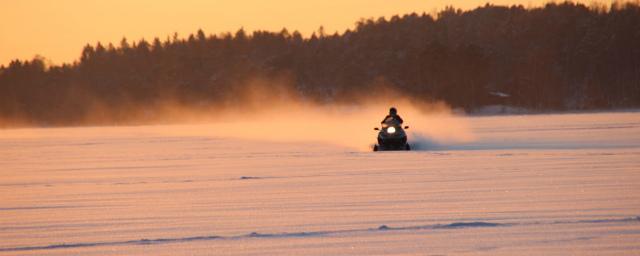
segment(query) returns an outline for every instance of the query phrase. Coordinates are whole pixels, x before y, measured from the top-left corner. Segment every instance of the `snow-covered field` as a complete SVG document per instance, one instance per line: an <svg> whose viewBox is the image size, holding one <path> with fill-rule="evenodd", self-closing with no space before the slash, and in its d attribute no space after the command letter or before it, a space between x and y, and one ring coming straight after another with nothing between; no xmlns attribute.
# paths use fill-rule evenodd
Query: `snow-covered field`
<svg viewBox="0 0 640 256"><path fill-rule="evenodd" d="M303 141L285 142L219 137L216 125L109 127L0 130L0 255L474 255L640 255L640 112L481 117L463 118L472 134L468 139L448 142L427 135L414 135L413 142L422 150L407 152L368 152L359 148ZM375 133L365 131L373 141Z"/></svg>

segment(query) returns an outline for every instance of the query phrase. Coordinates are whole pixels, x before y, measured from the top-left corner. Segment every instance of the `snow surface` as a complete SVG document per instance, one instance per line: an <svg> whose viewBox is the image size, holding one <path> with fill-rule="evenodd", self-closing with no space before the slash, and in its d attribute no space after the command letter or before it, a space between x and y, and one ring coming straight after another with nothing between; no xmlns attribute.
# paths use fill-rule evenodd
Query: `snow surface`
<svg viewBox="0 0 640 256"><path fill-rule="evenodd" d="M573 114L483 117L466 117L474 136L474 140L445 143L426 135L414 134L410 139L419 150L408 152L368 152L350 147L319 143L263 141L216 137L216 125L64 128L1 130L0 138L0 255L477 255L640 255L640 113Z"/></svg>

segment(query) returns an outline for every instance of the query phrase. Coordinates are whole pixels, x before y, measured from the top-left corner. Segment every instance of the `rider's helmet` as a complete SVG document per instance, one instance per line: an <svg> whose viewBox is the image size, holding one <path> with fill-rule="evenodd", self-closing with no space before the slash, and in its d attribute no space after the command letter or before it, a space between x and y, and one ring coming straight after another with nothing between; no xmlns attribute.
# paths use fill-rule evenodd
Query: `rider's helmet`
<svg viewBox="0 0 640 256"><path fill-rule="evenodd" d="M389 110L389 114L392 115L397 115L397 109L395 107L391 107Z"/></svg>

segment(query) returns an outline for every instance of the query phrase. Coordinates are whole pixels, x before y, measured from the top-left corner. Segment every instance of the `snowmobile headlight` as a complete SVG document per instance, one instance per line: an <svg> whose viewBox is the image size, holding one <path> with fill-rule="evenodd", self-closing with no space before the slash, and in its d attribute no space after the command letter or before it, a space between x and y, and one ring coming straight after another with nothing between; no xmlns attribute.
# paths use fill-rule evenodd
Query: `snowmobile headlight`
<svg viewBox="0 0 640 256"><path fill-rule="evenodd" d="M396 131L395 127L392 126L387 128L387 133L392 134L396 132Z"/></svg>

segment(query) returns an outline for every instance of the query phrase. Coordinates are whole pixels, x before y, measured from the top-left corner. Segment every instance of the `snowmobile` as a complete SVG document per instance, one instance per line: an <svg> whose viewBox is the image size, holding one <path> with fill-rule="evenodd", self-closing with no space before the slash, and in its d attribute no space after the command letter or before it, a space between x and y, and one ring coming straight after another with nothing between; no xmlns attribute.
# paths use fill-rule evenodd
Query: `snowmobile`
<svg viewBox="0 0 640 256"><path fill-rule="evenodd" d="M383 122L380 128L374 128L374 130L379 131L377 139L378 144L374 145L373 151L401 150L410 150L410 146L407 142L407 136L404 130L409 128L409 126L404 126L404 128L396 122Z"/></svg>

